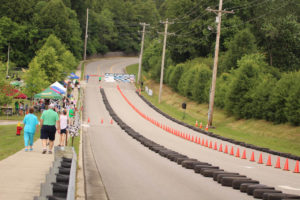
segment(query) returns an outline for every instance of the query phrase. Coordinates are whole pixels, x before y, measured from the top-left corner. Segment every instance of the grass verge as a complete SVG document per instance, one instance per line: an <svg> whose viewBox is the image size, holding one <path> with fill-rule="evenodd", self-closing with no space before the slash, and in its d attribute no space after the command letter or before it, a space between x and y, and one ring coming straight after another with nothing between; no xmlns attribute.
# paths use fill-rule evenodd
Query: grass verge
<svg viewBox="0 0 300 200"><path fill-rule="evenodd" d="M15 153L19 151L24 148L24 131L21 132L21 136L16 136L16 125L1 125L0 128L0 160L2 160ZM37 130L35 135L34 137L34 141L36 141L39 137L39 130Z"/></svg>
<svg viewBox="0 0 300 200"><path fill-rule="evenodd" d="M210 131L223 136L248 143L278 151L290 153L300 156L300 127L292 126L288 124L283 124L275 125L270 122L262 120L256 120L252 119L248 120L237 120L234 118L229 116L222 110L215 108L214 113L214 119L213 123L216 128L210 130ZM143 72L144 85L153 90L153 96L149 96L144 92L141 94L154 105L164 112L173 117L189 124L194 125L196 120L201 121L205 127L207 119L208 104L199 104L184 97L175 92L169 87L165 85L163 87L162 100L160 105L158 102L158 98L159 84L149 79L146 73ZM127 72L129 73L136 74L138 69L138 65L132 65L127 67ZM183 111L180 106L183 102L187 102L187 108L185 116L183 120Z"/></svg>

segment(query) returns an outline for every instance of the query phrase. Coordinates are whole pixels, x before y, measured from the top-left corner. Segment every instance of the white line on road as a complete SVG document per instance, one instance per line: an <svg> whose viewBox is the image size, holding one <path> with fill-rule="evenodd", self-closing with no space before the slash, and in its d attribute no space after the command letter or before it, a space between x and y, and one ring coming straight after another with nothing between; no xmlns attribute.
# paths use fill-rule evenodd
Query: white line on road
<svg viewBox="0 0 300 200"><path fill-rule="evenodd" d="M300 189L298 188L294 188L289 186L279 185L278 187L285 189L290 190L300 191Z"/></svg>

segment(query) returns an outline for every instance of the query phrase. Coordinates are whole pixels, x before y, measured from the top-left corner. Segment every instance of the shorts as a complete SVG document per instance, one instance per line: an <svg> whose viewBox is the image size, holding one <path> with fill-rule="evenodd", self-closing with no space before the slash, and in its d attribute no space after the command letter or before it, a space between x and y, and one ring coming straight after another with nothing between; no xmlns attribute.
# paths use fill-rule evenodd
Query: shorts
<svg viewBox="0 0 300 200"><path fill-rule="evenodd" d="M65 129L61 129L60 132L60 134L66 134L67 130L66 127Z"/></svg>
<svg viewBox="0 0 300 200"><path fill-rule="evenodd" d="M56 127L54 126L47 125L43 125L41 129L41 134L40 139L49 139L50 141L54 141L55 139Z"/></svg>

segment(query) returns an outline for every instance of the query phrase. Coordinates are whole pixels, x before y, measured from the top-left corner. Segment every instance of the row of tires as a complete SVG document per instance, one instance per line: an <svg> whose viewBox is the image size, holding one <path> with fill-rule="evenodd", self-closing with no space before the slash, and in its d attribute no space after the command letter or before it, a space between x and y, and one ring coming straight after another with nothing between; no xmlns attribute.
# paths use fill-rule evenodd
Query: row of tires
<svg viewBox="0 0 300 200"><path fill-rule="evenodd" d="M252 195L257 198L268 200L296 199L300 200L300 196L289 194L282 193L281 191L275 190L275 188L260 184L259 181L252 179L238 173L226 171L222 169L217 166L214 166L209 163L190 158L187 156L180 153L174 151L156 143L146 138L134 130L122 121L116 114L110 105L108 101L105 93L103 89L100 89L105 106L111 116L118 125L130 136L139 142L146 147L171 161L176 163L187 169L194 170L195 173L203 175L203 176L212 178L223 186L232 187L232 188L248 194L248 195Z"/></svg>
<svg viewBox="0 0 300 200"><path fill-rule="evenodd" d="M209 136L212 137L238 145L248 148L264 152L282 157L300 161L300 156L292 155L292 154L275 151L271 150L267 148L260 147L250 144L248 144L244 142L237 141L233 139L231 139L209 132L206 131L193 126L185 123L174 118L168 115L160 110L152 104L143 96L136 92L141 99L152 108L159 113L170 120L195 131Z"/></svg>
<svg viewBox="0 0 300 200"><path fill-rule="evenodd" d="M45 199L52 200L63 200L67 199L69 185L70 179L70 175L72 163L72 159L63 157L61 158L57 158L57 160L53 162L53 167L51 168L49 173L46 177L46 179L45 183L41 184L41 189L40 196L33 199L37 200L41 200Z"/></svg>

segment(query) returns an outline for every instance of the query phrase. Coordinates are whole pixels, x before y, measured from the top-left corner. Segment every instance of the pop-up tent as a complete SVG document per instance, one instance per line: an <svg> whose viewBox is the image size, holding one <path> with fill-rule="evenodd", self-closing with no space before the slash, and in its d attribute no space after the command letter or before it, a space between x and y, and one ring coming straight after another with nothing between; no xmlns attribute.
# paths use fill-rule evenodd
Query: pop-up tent
<svg viewBox="0 0 300 200"><path fill-rule="evenodd" d="M62 99L62 96L59 94L53 91L52 89L48 88L46 89L42 92L35 95L34 94L34 98L39 99L58 99L58 100Z"/></svg>
<svg viewBox="0 0 300 200"><path fill-rule="evenodd" d="M51 86L50 84L50 89L54 91L59 94L65 94L67 90L65 87L58 82L53 83Z"/></svg>
<svg viewBox="0 0 300 200"><path fill-rule="evenodd" d="M78 77L75 73L71 72L73 73L70 73L70 76L69 74L68 78L73 79L79 79L79 75Z"/></svg>

